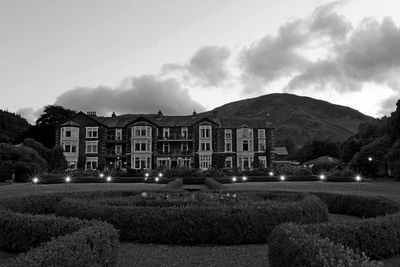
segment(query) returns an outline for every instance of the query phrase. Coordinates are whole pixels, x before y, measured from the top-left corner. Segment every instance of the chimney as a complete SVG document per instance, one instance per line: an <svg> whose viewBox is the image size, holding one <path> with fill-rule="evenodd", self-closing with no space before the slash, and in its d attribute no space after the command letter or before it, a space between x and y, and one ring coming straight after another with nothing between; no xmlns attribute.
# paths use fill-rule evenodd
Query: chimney
<svg viewBox="0 0 400 267"><path fill-rule="evenodd" d="M197 112L194 110L192 114L192 119L196 119L197 117Z"/></svg>
<svg viewBox="0 0 400 267"><path fill-rule="evenodd" d="M157 114L159 116L157 117L162 117L163 115L162 111L160 109Z"/></svg>
<svg viewBox="0 0 400 267"><path fill-rule="evenodd" d="M116 113L114 111L111 116L111 117L115 118L116 117Z"/></svg>
<svg viewBox="0 0 400 267"><path fill-rule="evenodd" d="M97 117L96 112L97 111L88 111L87 114L88 116L93 117Z"/></svg>

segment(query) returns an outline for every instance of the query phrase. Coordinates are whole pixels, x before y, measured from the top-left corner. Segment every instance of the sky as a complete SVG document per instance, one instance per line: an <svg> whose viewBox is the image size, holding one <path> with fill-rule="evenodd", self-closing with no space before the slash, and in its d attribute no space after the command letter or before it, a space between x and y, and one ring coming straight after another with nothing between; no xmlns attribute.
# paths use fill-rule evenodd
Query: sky
<svg viewBox="0 0 400 267"><path fill-rule="evenodd" d="M205 111L232 101L273 93L290 93L312 97L351 107L373 117L380 117L394 111L400 95L400 2L395 0L349 0L339 1L305 0L299 1L285 0L86 0L0 0L0 108L19 113L33 123L45 105L54 104L77 110L94 111L101 115L132 113L154 113L159 110L171 115Z"/></svg>

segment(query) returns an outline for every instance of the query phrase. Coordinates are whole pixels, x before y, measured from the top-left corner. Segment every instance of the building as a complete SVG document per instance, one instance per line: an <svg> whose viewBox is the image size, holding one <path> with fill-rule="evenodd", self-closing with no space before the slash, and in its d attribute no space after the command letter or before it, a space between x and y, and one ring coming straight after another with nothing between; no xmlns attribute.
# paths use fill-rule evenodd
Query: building
<svg viewBox="0 0 400 267"><path fill-rule="evenodd" d="M255 167L265 167L269 166L274 156L271 150L273 146L273 128L268 116L266 119L230 118L217 117L215 112L210 116L201 116L195 113L188 116L164 116L160 110L157 114L127 114L118 116L114 113L109 117L96 116L95 112L84 113L80 112L59 125L56 130L56 142L62 146L70 168L77 168L79 160L88 169L118 168L123 170L130 169L140 170L144 169L186 167L205 169L212 167L227 168L251 169Z"/></svg>

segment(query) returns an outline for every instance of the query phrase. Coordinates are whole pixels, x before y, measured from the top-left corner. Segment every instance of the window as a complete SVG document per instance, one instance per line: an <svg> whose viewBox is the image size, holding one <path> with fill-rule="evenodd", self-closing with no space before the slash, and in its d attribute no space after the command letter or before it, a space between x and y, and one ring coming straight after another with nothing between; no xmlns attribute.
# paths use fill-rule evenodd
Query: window
<svg viewBox="0 0 400 267"><path fill-rule="evenodd" d="M225 152L232 152L232 140L225 140Z"/></svg>
<svg viewBox="0 0 400 267"><path fill-rule="evenodd" d="M185 139L188 138L188 128L186 127L182 127L181 130L181 137Z"/></svg>
<svg viewBox="0 0 400 267"><path fill-rule="evenodd" d="M168 138L169 137L170 129L168 128L163 128L163 136L164 138Z"/></svg>
<svg viewBox="0 0 400 267"><path fill-rule="evenodd" d="M264 152L266 148L265 140L259 140L258 149L259 152Z"/></svg>
<svg viewBox="0 0 400 267"><path fill-rule="evenodd" d="M122 145L116 145L115 148L115 154L117 155L121 155L122 153Z"/></svg>
<svg viewBox="0 0 400 267"><path fill-rule="evenodd" d="M238 157L238 168L242 169L243 170L248 169L252 169L253 161L253 157L251 156L242 156Z"/></svg>
<svg viewBox="0 0 400 267"><path fill-rule="evenodd" d="M122 140L122 129L115 129L115 140Z"/></svg>
<svg viewBox="0 0 400 267"><path fill-rule="evenodd" d="M61 130L61 139L79 139L79 128L75 127L62 127Z"/></svg>
<svg viewBox="0 0 400 267"><path fill-rule="evenodd" d="M253 129L247 128L239 128L241 129L237 129L237 138L253 138Z"/></svg>
<svg viewBox="0 0 400 267"><path fill-rule="evenodd" d="M265 139L265 129L258 129L258 138L261 139Z"/></svg>
<svg viewBox="0 0 400 267"><path fill-rule="evenodd" d="M137 140L139 141L134 141L133 151L138 152L151 152L151 141L141 140Z"/></svg>
<svg viewBox="0 0 400 267"><path fill-rule="evenodd" d="M200 138L211 138L211 125L201 125L199 126L200 134Z"/></svg>
<svg viewBox="0 0 400 267"><path fill-rule="evenodd" d="M181 147L181 151L187 151L188 149L188 143L186 142L182 142Z"/></svg>
<svg viewBox="0 0 400 267"><path fill-rule="evenodd" d="M232 157L228 157L226 158L225 159L225 168L232 168L233 166L232 161Z"/></svg>
<svg viewBox="0 0 400 267"><path fill-rule="evenodd" d="M170 151L170 147L169 143L163 143L163 152L165 153L169 153Z"/></svg>
<svg viewBox="0 0 400 267"><path fill-rule="evenodd" d="M64 147L64 151L67 152L71 152L71 145L65 145Z"/></svg>
<svg viewBox="0 0 400 267"><path fill-rule="evenodd" d="M86 144L86 153L98 153L98 141L87 141L85 142Z"/></svg>
<svg viewBox="0 0 400 267"><path fill-rule="evenodd" d="M96 157L87 157L86 160L85 168L91 170L97 169L98 163L98 158Z"/></svg>
<svg viewBox="0 0 400 267"><path fill-rule="evenodd" d="M161 167L168 168L170 167L170 158L166 158L162 157L161 158L157 158L157 167Z"/></svg>
<svg viewBox="0 0 400 267"><path fill-rule="evenodd" d="M259 156L258 159L259 159L260 167L262 168L266 168L267 166L266 156Z"/></svg>
<svg viewBox="0 0 400 267"><path fill-rule="evenodd" d="M225 139L232 139L232 130L231 129L227 129L224 131L224 135Z"/></svg>
<svg viewBox="0 0 400 267"><path fill-rule="evenodd" d="M86 127L86 138L98 138L98 127Z"/></svg>
<svg viewBox="0 0 400 267"><path fill-rule="evenodd" d="M200 155L199 160L200 158L200 164L199 164L201 169L206 170L204 169L209 169L211 166L211 155Z"/></svg>
<svg viewBox="0 0 400 267"><path fill-rule="evenodd" d="M135 138L151 138L151 127L149 126L133 126L132 131L132 136Z"/></svg>
<svg viewBox="0 0 400 267"><path fill-rule="evenodd" d="M148 156L137 156L133 158L133 162L132 167L134 169L150 169L151 167L151 158Z"/></svg>
<svg viewBox="0 0 400 267"><path fill-rule="evenodd" d="M76 169L77 167L77 161L68 161L67 163L68 169Z"/></svg>
<svg viewBox="0 0 400 267"><path fill-rule="evenodd" d="M243 140L242 145L243 143L242 149L243 147L242 151L249 151L249 140Z"/></svg>
<svg viewBox="0 0 400 267"><path fill-rule="evenodd" d="M181 158L180 161L180 166L185 167L190 167L191 162L191 158Z"/></svg>
<svg viewBox="0 0 400 267"><path fill-rule="evenodd" d="M200 141L200 147L199 151L212 151L211 146L211 141Z"/></svg>

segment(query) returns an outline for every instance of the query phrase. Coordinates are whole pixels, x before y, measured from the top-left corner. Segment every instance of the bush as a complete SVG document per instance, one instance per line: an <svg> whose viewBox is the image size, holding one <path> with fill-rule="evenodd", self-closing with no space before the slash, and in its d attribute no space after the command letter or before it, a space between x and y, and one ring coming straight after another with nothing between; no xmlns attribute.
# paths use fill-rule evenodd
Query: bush
<svg viewBox="0 0 400 267"><path fill-rule="evenodd" d="M291 221L301 223L314 223L326 221L328 217L326 206L313 196L308 196L300 201L287 203L266 201L248 201L230 204L197 206L191 205L176 207L143 207L135 205L123 206L108 205L103 201L84 199L64 199L57 207L56 214L60 216L102 220L110 223L116 227L120 232L122 240L130 240L147 243L202 244L206 243L223 244L257 243L266 241L266 237L270 234L274 227L282 223ZM214 194L218 197L224 198L229 196Z"/></svg>
<svg viewBox="0 0 400 267"><path fill-rule="evenodd" d="M336 244L328 239L319 237L318 235L306 233L300 226L293 224L284 224L275 228L269 238L269 250L268 255L270 265L274 267L317 267L321 266L328 267L344 266L365 267L374 267L383 266L383 264L378 262L370 262L368 257L363 254L359 255L352 250L340 244Z"/></svg>
<svg viewBox="0 0 400 267"><path fill-rule="evenodd" d="M97 223L93 226L84 228L69 235L59 237L47 243L43 244L39 247L31 250L25 254L18 256L17 258L6 261L2 266L8 267L33 266L117 266L119 245L118 234L112 226L105 223Z"/></svg>
<svg viewBox="0 0 400 267"><path fill-rule="evenodd" d="M209 189L214 190L227 190L227 187L222 184L219 182L211 178L206 178L204 182L204 183Z"/></svg>
<svg viewBox="0 0 400 267"><path fill-rule="evenodd" d="M395 213L399 211L399 205L393 200L382 197L365 196L349 195L338 194L321 192L313 192L311 193L319 197L321 201L326 204L330 213L334 213L351 215L355 216L368 218L380 216Z"/></svg>
<svg viewBox="0 0 400 267"><path fill-rule="evenodd" d="M178 178L180 179L176 179L170 182L165 186L162 188L166 189L170 189L168 190L175 189L182 189L183 183L183 182L182 178Z"/></svg>
<svg viewBox="0 0 400 267"><path fill-rule="evenodd" d="M15 252L27 252L31 247L35 247L44 242L50 241L52 238L74 232L83 227L89 224L86 222L75 218L68 219L38 215L20 214L5 210L0 210L0 247L8 251Z"/></svg>

